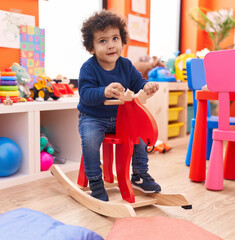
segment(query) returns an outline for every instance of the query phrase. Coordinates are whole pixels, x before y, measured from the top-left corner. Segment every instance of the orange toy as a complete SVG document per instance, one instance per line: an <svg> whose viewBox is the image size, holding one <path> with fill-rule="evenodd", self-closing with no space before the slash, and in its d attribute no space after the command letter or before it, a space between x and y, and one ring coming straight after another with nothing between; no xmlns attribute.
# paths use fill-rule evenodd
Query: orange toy
<svg viewBox="0 0 235 240"><path fill-rule="evenodd" d="M165 153L171 150L172 148L172 146L163 142L159 140L158 140L155 145L156 146L150 146L146 149L149 151L147 151L148 153L156 151L157 152L161 153Z"/></svg>

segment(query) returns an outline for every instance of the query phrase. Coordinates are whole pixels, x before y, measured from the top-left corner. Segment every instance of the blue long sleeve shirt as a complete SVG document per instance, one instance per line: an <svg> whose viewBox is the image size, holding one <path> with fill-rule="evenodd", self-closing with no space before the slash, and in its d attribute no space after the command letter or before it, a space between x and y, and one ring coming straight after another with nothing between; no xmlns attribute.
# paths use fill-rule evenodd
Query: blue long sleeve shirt
<svg viewBox="0 0 235 240"><path fill-rule="evenodd" d="M147 82L142 76L140 72L134 67L130 60L123 57L119 57L113 70L109 71L104 70L99 64L95 56L90 58L82 65L79 76L78 85L79 90L80 100L77 107L80 112L86 114L98 117L102 117L107 118L112 117L116 117L118 105L104 105L104 101L109 99L105 97L104 92L106 86L113 82L118 82L126 89L128 88L135 93L142 89Z"/></svg>

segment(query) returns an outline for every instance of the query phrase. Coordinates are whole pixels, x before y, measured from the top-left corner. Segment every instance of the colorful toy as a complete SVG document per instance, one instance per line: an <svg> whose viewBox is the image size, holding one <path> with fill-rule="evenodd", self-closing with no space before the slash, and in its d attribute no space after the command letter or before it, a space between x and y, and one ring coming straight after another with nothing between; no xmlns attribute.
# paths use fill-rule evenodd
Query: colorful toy
<svg viewBox="0 0 235 240"><path fill-rule="evenodd" d="M172 146L163 142L159 140L157 140L156 144L154 146L150 146L146 149L148 149L148 152L153 152L155 151L160 153L164 153L169 152L172 148Z"/></svg>
<svg viewBox="0 0 235 240"><path fill-rule="evenodd" d="M175 51L173 54L173 56L168 59L166 63L166 66L169 70L171 74L175 74L175 63L176 59L179 54L179 51Z"/></svg>
<svg viewBox="0 0 235 240"><path fill-rule="evenodd" d="M48 135L46 130L42 127L41 126L40 147L40 152L42 153L44 152L50 155L51 155L52 158L54 163L63 164L68 160L66 158L62 158L55 155L55 153L59 153L60 151L61 150L57 147L51 144L47 136ZM41 155L41 158L44 157L44 155ZM45 155L47 159L49 156ZM45 162L42 159L41 160L41 162Z"/></svg>
<svg viewBox="0 0 235 240"><path fill-rule="evenodd" d="M13 103L13 99L12 101L8 95L5 97L5 100L3 100L3 104L8 105L12 105Z"/></svg>
<svg viewBox="0 0 235 240"><path fill-rule="evenodd" d="M12 140L12 139L5 137L0 137L0 177L4 177L9 176L13 174L18 171L22 163L22 152L20 148L17 144L17 143Z"/></svg>
<svg viewBox="0 0 235 240"><path fill-rule="evenodd" d="M18 84L20 93L20 97L25 98L29 100L32 100L28 98L30 98L30 93L31 95L29 88L27 84L31 81L30 75L28 73L25 68L21 66L17 63L15 63L11 66L11 70L16 73L17 82Z"/></svg>
<svg viewBox="0 0 235 240"><path fill-rule="evenodd" d="M186 60L189 58L196 58L196 55L192 53L190 49L187 49L185 53L184 54L180 54L176 59L175 61L175 65L176 79L179 80L186 82L187 80L186 62Z"/></svg>
<svg viewBox="0 0 235 240"><path fill-rule="evenodd" d="M17 80L16 73L11 71L11 69L5 69L5 71L1 72L0 77L0 98L2 103L6 98L8 95L13 102L18 102L20 99L19 94L20 96L20 93L17 84Z"/></svg>
<svg viewBox="0 0 235 240"><path fill-rule="evenodd" d="M45 75L42 75L38 77L38 82L34 84L32 89L30 89L31 94L30 96L35 100L37 97L42 98L45 100L46 100L50 97L55 100L59 99L62 95L74 95L74 94L70 87L66 84L60 84L52 83L49 77Z"/></svg>
<svg viewBox="0 0 235 240"><path fill-rule="evenodd" d="M57 75L55 79L52 80L56 83L65 84L66 84L73 90L74 90L75 84L70 82L72 81L71 80L65 76L64 76L60 74L58 75Z"/></svg>
<svg viewBox="0 0 235 240"><path fill-rule="evenodd" d="M13 86L17 85L17 81L13 81L15 80L11 81L10 80L8 81L0 81L0 85L3 86Z"/></svg>
<svg viewBox="0 0 235 240"><path fill-rule="evenodd" d="M0 96L4 97L8 96L12 96L17 97L19 96L19 91L18 90L12 91L8 90L10 91L0 91Z"/></svg>
<svg viewBox="0 0 235 240"><path fill-rule="evenodd" d="M3 91L7 91L5 92L10 91L17 91L18 90L18 86L4 85L6 86L0 86L0 90Z"/></svg>
<svg viewBox="0 0 235 240"><path fill-rule="evenodd" d="M106 190L112 189L108 194L116 193L117 187L119 187L122 198L119 202L117 199L106 202L92 197L87 193L86 188L88 181L84 172L84 168L83 157L81 160L78 180L78 184L81 188L71 182L63 173L58 166L52 164L51 171L52 173L72 197L87 208L100 214L112 217L125 217L136 216L134 208L144 206L155 204L173 206L181 206L187 209L191 207L185 197L180 194L166 194L156 193L146 194L137 190L134 191L131 184L129 175L130 165L134 145L139 143L140 137L148 145L154 145L157 139L158 131L156 122L150 112L142 104L149 97L142 89L140 92L134 95L129 92L127 92L120 96L118 100L105 101L106 106L107 105L119 104L117 115L116 134L106 134L103 144L103 165L104 181L110 183ZM113 144L116 144L116 167L117 177L113 175Z"/></svg>
<svg viewBox="0 0 235 240"><path fill-rule="evenodd" d="M175 82L176 80L175 76L172 74L170 72L168 68L160 67L157 67L153 68L153 69L149 71L148 76L148 80L150 81L167 82Z"/></svg>
<svg viewBox="0 0 235 240"><path fill-rule="evenodd" d="M133 63L133 64L136 68L142 74L143 78L148 79L148 74L150 70L158 66L159 67L166 67L166 66L160 59L155 56L152 57L152 62L151 59L149 56L146 56L139 59L141 60Z"/></svg>
<svg viewBox="0 0 235 240"><path fill-rule="evenodd" d="M44 151L52 155L52 153L53 155L55 151L53 146L52 145L49 141L47 137L46 136L45 131L41 126L40 146L40 152Z"/></svg>
<svg viewBox="0 0 235 240"><path fill-rule="evenodd" d="M51 167L53 163L53 159L52 155L46 152L41 152L40 155L41 167L41 171L46 171Z"/></svg>

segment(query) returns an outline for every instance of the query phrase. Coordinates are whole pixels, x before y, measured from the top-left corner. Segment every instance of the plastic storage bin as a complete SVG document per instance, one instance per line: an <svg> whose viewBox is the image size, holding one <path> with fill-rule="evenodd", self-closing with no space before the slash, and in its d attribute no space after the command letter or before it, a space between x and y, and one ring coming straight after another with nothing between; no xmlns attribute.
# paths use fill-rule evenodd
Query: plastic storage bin
<svg viewBox="0 0 235 240"><path fill-rule="evenodd" d="M192 91L188 91L188 99L187 103L189 104L193 104L193 92Z"/></svg>
<svg viewBox="0 0 235 240"><path fill-rule="evenodd" d="M183 107L171 107L173 108L169 108L168 111L168 121L176 121L178 120L180 111L184 110L183 109Z"/></svg>
<svg viewBox="0 0 235 240"><path fill-rule="evenodd" d="M179 96L183 94L183 92L177 91L172 91L170 92L169 93L169 106L173 106L178 104Z"/></svg>
<svg viewBox="0 0 235 240"><path fill-rule="evenodd" d="M184 123L183 122L180 122L176 123L168 124L168 137L171 138L169 137L174 137L179 136L180 132L180 127L184 126Z"/></svg>

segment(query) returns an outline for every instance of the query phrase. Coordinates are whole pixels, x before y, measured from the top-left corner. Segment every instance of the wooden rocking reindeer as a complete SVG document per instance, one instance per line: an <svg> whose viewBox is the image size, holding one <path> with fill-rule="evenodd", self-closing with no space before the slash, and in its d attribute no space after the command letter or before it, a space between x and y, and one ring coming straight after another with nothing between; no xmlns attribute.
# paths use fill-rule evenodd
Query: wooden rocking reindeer
<svg viewBox="0 0 235 240"><path fill-rule="evenodd" d="M133 190L130 180L130 164L133 151L134 145L139 143L140 138L148 145L153 146L157 140L158 134L157 124L150 112L142 105L149 96L142 90L138 93L134 95L128 89L124 94L120 96L118 100L108 100L103 103L107 105L114 104L119 104L117 115L116 126L116 134L106 134L103 144L103 172L105 184L105 188L109 190L119 187L122 199L118 200L114 200L109 196L110 201L106 202L92 197L89 193L88 182L84 172L84 168L83 157L81 160L77 185L71 182L60 169L56 164L51 167L51 172L62 185L70 196L89 209L102 215L119 218L124 217L136 216L134 208L155 204L169 206L180 206L186 209L191 209L192 207L188 202L185 197L181 194L144 193L138 190ZM117 177L113 175L113 144L116 144L115 158L116 160L116 169Z"/></svg>

